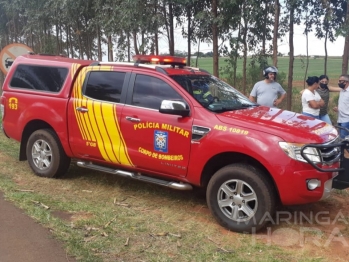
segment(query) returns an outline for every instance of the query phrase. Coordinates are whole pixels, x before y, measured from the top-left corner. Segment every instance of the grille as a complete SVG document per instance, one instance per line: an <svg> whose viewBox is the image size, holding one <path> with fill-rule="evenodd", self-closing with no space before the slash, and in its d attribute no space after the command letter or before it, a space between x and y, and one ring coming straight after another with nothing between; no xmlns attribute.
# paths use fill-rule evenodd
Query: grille
<svg viewBox="0 0 349 262"><path fill-rule="evenodd" d="M340 160L341 153L340 142L341 142L339 137L336 138L328 143L324 144L324 147L322 147L322 146L318 148L322 161L322 164L329 165L331 165L336 162Z"/></svg>

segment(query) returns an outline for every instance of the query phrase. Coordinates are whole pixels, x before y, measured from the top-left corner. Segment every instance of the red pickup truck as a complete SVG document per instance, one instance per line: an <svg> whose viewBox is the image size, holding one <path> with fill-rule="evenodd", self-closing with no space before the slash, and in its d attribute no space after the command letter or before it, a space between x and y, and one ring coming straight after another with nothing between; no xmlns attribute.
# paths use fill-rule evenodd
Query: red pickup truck
<svg viewBox="0 0 349 262"><path fill-rule="evenodd" d="M273 215L278 201L285 205L302 204L321 200L329 195L334 179L342 170L339 165L343 150L339 141L337 130L324 122L293 112L261 106L251 102L241 93L204 70L185 66L185 59L166 56L137 56L135 63L101 62L71 59L58 56L28 54L17 58L12 65L4 83L1 99L2 127L7 136L20 142L19 160L27 160L35 175L45 177L59 177L67 172L72 158L76 159L78 166L144 181L181 190L190 190L193 186L206 188L207 204L213 215L221 225L236 232L251 232L260 229L266 225L265 215ZM347 184L338 180L336 186L344 188Z"/></svg>

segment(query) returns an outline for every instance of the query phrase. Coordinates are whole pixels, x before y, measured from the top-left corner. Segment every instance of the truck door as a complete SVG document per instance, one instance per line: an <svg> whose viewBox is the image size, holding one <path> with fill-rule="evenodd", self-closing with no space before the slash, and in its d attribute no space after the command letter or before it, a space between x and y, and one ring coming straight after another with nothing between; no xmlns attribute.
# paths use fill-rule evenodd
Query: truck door
<svg viewBox="0 0 349 262"><path fill-rule="evenodd" d="M100 66L96 72L96 67L88 67L85 72L80 73L74 84L72 97L69 103L68 117L69 135L70 145L75 157L91 160L97 160L116 164L131 165L125 153L123 139L121 134L119 125L120 115L123 105L121 102L123 99L122 94L123 86L128 84L130 73L112 71L112 67L108 66Z"/></svg>
<svg viewBox="0 0 349 262"><path fill-rule="evenodd" d="M184 117L173 115L163 114L159 112L160 105L162 100L180 100L188 104L180 93L175 90L166 79L140 74L133 74L130 80L130 87L128 91L126 103L121 115L121 130L127 146L129 156L134 166L152 172L164 173L175 176L186 176L191 143L191 132L193 120L192 116Z"/></svg>

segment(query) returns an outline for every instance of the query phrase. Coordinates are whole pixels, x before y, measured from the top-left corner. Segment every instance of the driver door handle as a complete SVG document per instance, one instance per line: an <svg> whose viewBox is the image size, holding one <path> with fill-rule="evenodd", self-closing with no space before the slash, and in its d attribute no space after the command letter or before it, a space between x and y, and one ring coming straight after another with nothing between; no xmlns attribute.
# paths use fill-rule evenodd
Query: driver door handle
<svg viewBox="0 0 349 262"><path fill-rule="evenodd" d="M141 120L140 119L128 116L126 116L126 120L133 122L140 122Z"/></svg>
<svg viewBox="0 0 349 262"><path fill-rule="evenodd" d="M88 112L88 109L83 107L77 107L76 110L83 113L86 112Z"/></svg>

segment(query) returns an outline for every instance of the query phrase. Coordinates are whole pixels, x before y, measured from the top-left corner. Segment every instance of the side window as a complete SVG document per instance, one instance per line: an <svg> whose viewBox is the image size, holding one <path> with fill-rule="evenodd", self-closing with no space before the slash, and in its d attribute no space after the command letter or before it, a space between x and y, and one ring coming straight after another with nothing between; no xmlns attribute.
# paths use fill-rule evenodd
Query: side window
<svg viewBox="0 0 349 262"><path fill-rule="evenodd" d="M54 92L59 92L62 88L68 74L68 68L50 67L44 66L22 65L18 65L10 82L10 86L16 88L36 90Z"/></svg>
<svg viewBox="0 0 349 262"><path fill-rule="evenodd" d="M159 109L161 104L162 100L183 100L183 98L169 85L163 81L157 78L149 76L143 75L137 75L134 86L132 101L132 105L154 109Z"/></svg>
<svg viewBox="0 0 349 262"><path fill-rule="evenodd" d="M88 96L88 97L104 101L119 103L121 95L123 85L126 73L121 72L105 71L92 71L89 75L85 89L84 95Z"/></svg>

